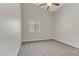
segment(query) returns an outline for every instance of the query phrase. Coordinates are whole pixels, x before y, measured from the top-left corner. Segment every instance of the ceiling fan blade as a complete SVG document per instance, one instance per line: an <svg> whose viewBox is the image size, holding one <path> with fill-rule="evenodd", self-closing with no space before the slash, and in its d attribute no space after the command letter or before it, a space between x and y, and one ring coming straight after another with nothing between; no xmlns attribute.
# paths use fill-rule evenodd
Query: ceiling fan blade
<svg viewBox="0 0 79 59"><path fill-rule="evenodd" d="M41 6L46 5L48 3L43 3L45 4L38 5Z"/></svg>
<svg viewBox="0 0 79 59"><path fill-rule="evenodd" d="M47 11L49 8L49 6L47 6Z"/></svg>
<svg viewBox="0 0 79 59"><path fill-rule="evenodd" d="M61 4L57 3L52 3L52 5L59 6Z"/></svg>

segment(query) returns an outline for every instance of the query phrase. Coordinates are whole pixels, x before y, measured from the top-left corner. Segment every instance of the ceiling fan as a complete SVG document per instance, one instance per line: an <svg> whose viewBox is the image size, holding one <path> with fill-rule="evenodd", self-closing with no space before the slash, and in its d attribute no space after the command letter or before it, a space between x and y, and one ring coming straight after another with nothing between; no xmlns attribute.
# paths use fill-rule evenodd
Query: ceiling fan
<svg viewBox="0 0 79 59"><path fill-rule="evenodd" d="M39 7L46 5L47 5L47 9L46 7L47 11L49 9L51 5L57 6L61 6L60 5L59 3L44 3L38 6L41 6Z"/></svg>

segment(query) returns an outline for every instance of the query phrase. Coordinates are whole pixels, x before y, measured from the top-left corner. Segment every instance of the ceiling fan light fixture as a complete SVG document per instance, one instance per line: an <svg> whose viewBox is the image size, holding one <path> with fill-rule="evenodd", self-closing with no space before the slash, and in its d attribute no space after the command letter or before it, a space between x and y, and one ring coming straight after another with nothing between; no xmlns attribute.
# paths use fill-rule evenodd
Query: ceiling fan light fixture
<svg viewBox="0 0 79 59"><path fill-rule="evenodd" d="M47 3L48 6L52 5L52 3Z"/></svg>

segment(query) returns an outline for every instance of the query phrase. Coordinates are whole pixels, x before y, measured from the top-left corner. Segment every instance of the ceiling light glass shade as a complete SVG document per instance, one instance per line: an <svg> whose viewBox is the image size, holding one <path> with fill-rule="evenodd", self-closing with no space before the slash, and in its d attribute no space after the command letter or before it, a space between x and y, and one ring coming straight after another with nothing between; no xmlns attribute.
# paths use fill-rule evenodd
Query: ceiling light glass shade
<svg viewBox="0 0 79 59"><path fill-rule="evenodd" d="M48 6L52 5L52 3L47 3Z"/></svg>

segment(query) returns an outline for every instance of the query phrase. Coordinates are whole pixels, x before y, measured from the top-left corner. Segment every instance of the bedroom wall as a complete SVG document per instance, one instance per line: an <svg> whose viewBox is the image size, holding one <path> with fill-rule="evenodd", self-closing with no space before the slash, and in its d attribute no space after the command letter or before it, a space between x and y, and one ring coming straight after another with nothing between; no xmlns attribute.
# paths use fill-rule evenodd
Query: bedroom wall
<svg viewBox="0 0 79 59"><path fill-rule="evenodd" d="M12 56L17 55L19 49L21 44L21 8L20 4L13 3L7 4L9 3L3 3L1 4L0 2L0 56Z"/></svg>
<svg viewBox="0 0 79 59"><path fill-rule="evenodd" d="M65 4L59 9L53 13L53 14L55 18L55 24L54 22L55 26L55 28L54 26L55 30L54 35L56 40L61 41L68 44L76 47L79 48L79 4L73 4L75 3L71 4L73 3L69 4Z"/></svg>
<svg viewBox="0 0 79 59"><path fill-rule="evenodd" d="M54 29L53 28L54 23L53 22L54 19L52 19L52 13L48 12L48 11L38 7L32 4L27 4L29 3L25 4L22 4L22 17L23 21L22 28L23 26L22 32L23 30L22 36L23 34L23 41L22 39L23 42L28 41L41 40L43 40L46 39L44 40L48 39L52 39L53 35L54 30L53 32ZM29 23L30 22L35 22L40 23L40 28L39 26L40 31L36 32L32 31L34 32L30 31L28 30L30 30Z"/></svg>

